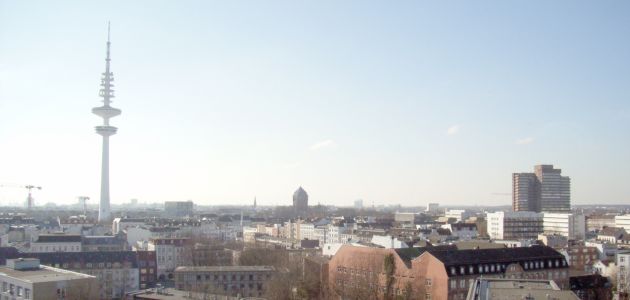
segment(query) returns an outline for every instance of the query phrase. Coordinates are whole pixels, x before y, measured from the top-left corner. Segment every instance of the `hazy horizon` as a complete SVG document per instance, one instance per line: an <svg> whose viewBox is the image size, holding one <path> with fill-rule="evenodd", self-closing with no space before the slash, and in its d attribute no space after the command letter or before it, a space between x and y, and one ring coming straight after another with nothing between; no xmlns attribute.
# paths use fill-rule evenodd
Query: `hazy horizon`
<svg viewBox="0 0 630 300"><path fill-rule="evenodd" d="M405 2L389 3L366 1L269 2L141 1L127 2L13 1L0 0L0 183L41 185L43 189L34 193L37 206L49 202L75 204L77 196L90 196L92 205L98 202L100 183L101 139L93 129L103 121L89 110L101 104L98 92L104 63L108 20L112 25L112 68L116 93L113 105L123 112L110 122L119 132L110 138L111 202L117 205L135 198L142 202L191 200L200 205L251 204L255 196L259 205L290 205L293 192L301 185L309 193L309 204L350 206L355 199L364 199L364 206L399 204L407 207L435 201L443 205L511 205L511 173L532 172L535 164L552 164L571 178L572 204L621 204L630 202L630 193L625 185L630 167L630 41L629 2L614 1L602 3L563 1L430 3ZM20 204L26 199L26 189L0 188L0 202Z"/></svg>

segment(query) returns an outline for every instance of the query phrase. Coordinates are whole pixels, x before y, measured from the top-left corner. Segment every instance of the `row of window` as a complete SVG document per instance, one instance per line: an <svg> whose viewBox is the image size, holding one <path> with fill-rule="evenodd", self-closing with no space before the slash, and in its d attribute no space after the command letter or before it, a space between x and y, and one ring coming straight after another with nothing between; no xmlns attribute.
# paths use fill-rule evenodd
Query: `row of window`
<svg viewBox="0 0 630 300"><path fill-rule="evenodd" d="M16 286L16 285L5 282L2 282L2 291L3 293L7 293L12 296L23 297L21 298L27 299L31 299L31 290L28 288L24 288L20 286Z"/></svg>
<svg viewBox="0 0 630 300"><path fill-rule="evenodd" d="M256 280L271 279L271 274L242 274L238 275L236 274L195 274L197 275L189 274L185 275L178 275L178 279L183 281L186 280L190 281L191 280L195 280L199 281L204 280L209 280L213 279L215 281L221 280L226 281L231 279L232 281L241 280L239 281L249 280L251 281Z"/></svg>

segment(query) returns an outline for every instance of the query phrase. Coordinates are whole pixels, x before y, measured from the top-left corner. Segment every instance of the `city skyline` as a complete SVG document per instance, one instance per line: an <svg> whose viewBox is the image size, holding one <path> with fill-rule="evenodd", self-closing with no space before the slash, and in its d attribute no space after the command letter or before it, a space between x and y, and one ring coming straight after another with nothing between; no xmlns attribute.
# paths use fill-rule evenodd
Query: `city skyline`
<svg viewBox="0 0 630 300"><path fill-rule="evenodd" d="M630 21L624 15L630 5L621 1L601 5L565 1L504 5L493 2L452 5L406 3L396 6L373 3L356 11L353 4L215 3L191 2L190 6L150 2L94 4L0 1L0 182L43 186L33 194L37 206L47 203L72 204L78 196L89 196L95 205L99 194L101 139L93 134L94 116L87 112L97 102L107 21L111 20L114 44L112 66L116 71L117 107L124 107L126 115L115 124L125 129L111 146L111 203L125 203L134 197L141 202L192 201L200 205L251 204L255 196L259 205L291 205L293 191L301 185L308 191L310 203L349 205L362 198L365 206L377 204L412 206L435 202L445 205L472 204L511 205L511 175L539 164L554 164L571 176L571 204L623 204L630 200L623 176L630 167L629 153L630 103L628 96L630 43L619 37L630 35ZM0 188L0 203L23 204L27 194L24 189ZM154 9L152 14L143 13L147 5Z"/></svg>

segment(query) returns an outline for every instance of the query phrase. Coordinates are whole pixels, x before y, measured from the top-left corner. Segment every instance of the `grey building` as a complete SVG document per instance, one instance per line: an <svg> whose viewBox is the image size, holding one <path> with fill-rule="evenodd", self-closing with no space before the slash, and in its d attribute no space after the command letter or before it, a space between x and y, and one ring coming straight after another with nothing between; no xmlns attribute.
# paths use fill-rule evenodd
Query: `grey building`
<svg viewBox="0 0 630 300"><path fill-rule="evenodd" d="M513 183L513 211L520 211L551 212L570 212L571 208L570 201L570 177L561 175L561 169L556 169L551 165L538 165L534 167L534 173L515 173L512 175Z"/></svg>
<svg viewBox="0 0 630 300"><path fill-rule="evenodd" d="M306 214L308 210L308 195L304 189L301 186L294 192L293 197L293 205L294 211L298 214L302 215L306 215Z"/></svg>
<svg viewBox="0 0 630 300"><path fill-rule="evenodd" d="M2 299L39 299L44 300L49 299L53 300L62 299L98 299L98 283L96 277L80 273L60 269L41 265L39 260L34 258L19 258L17 259L7 259L7 266L0 266L0 295Z"/></svg>
<svg viewBox="0 0 630 300"><path fill-rule="evenodd" d="M165 211L165 215L168 217L184 217L188 216L193 217L193 209L194 205L192 201L166 201L164 205Z"/></svg>

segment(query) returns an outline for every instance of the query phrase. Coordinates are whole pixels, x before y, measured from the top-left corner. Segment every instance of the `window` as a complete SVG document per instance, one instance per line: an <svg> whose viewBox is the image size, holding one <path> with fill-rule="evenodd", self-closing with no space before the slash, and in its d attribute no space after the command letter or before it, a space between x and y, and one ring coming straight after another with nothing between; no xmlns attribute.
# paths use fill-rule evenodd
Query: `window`
<svg viewBox="0 0 630 300"><path fill-rule="evenodd" d="M431 293L426 293L425 296L425 300L431 300L432 298Z"/></svg>
<svg viewBox="0 0 630 300"><path fill-rule="evenodd" d="M432 280L431 278L427 278L426 280L425 278L425 286L429 287L432 286Z"/></svg>
<svg viewBox="0 0 630 300"><path fill-rule="evenodd" d="M450 288L452 289L456 289L457 287L457 281L455 279L451 279L450 282Z"/></svg>
<svg viewBox="0 0 630 300"><path fill-rule="evenodd" d="M465 288L466 286L466 281L467 280L463 279L461 280L460 281L460 288Z"/></svg>
<svg viewBox="0 0 630 300"><path fill-rule="evenodd" d="M24 292L24 299L30 299L31 293L30 289L25 289Z"/></svg>
<svg viewBox="0 0 630 300"><path fill-rule="evenodd" d="M22 296L23 288L19 286L17 288L17 296Z"/></svg>

